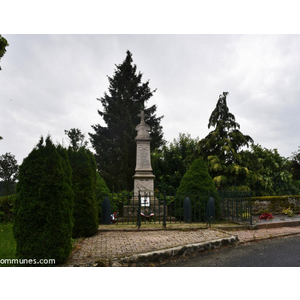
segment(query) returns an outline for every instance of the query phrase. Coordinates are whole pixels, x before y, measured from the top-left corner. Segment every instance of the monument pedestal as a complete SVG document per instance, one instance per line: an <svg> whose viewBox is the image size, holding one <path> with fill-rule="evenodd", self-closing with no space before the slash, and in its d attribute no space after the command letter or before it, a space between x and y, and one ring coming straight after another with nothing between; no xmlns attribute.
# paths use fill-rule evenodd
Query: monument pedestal
<svg viewBox="0 0 300 300"><path fill-rule="evenodd" d="M152 172L150 150L150 146L151 138L149 134L151 128L145 123L144 116L144 110L138 115L142 118L140 124L136 126L137 135L135 139L137 146L135 175L133 176L134 180L134 195L130 201L130 205L124 206L124 210L123 214L125 219L128 218L137 218L138 210L139 194L141 197L141 213L144 213L145 215L149 215L153 212L155 220L162 219L164 214L164 207L162 202L161 204L159 199L155 198L154 193L154 180L155 176Z"/></svg>
<svg viewBox="0 0 300 300"><path fill-rule="evenodd" d="M134 202L138 203L138 197L139 193L143 199L143 201L147 201L146 196L148 195L149 199L149 203L147 205L151 207L151 195L154 200L154 180L155 176L152 172L151 160L150 151L150 146L151 138L149 134L151 128L145 123L144 116L144 110L138 115L142 118L140 124L136 126L137 135L135 139L137 146L135 175L133 176L134 180L134 196L131 200L131 205ZM147 203L142 203L143 206Z"/></svg>

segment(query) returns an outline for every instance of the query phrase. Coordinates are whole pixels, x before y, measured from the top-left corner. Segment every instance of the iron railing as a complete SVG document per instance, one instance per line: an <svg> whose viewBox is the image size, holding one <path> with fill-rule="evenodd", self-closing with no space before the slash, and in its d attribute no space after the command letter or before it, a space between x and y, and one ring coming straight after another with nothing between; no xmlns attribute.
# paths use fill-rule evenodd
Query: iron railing
<svg viewBox="0 0 300 300"><path fill-rule="evenodd" d="M167 223L182 223L186 222L197 223L206 223L226 221L227 222L240 222L252 224L252 208L251 195L249 192L245 193L233 191L220 191L213 198L208 192L188 195L180 195L177 193L172 194L162 193L140 193L137 195L122 193L124 194L112 195L109 197L112 213L117 212L118 216L116 224L135 224L139 227L148 222L162 224L165 228ZM187 217L186 206L184 209L184 205L188 198L190 210L189 217Z"/></svg>

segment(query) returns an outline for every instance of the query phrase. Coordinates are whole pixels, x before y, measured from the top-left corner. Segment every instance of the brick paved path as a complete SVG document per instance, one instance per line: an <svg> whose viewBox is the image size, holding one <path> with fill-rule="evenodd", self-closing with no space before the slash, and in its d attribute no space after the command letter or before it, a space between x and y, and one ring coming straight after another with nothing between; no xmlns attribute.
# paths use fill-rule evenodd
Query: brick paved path
<svg viewBox="0 0 300 300"><path fill-rule="evenodd" d="M92 261L108 259L119 257L130 256L139 253L143 253L196 243L197 243L220 239L231 236L231 234L216 230L203 229L199 230L188 231L178 230L140 231L99 231L95 236L85 239L80 243L78 249L73 254L68 262L69 265L77 265Z"/></svg>
<svg viewBox="0 0 300 300"><path fill-rule="evenodd" d="M106 260L130 256L137 254L166 249L181 246L223 239L233 235L237 235L240 243L258 241L264 239L279 237L294 234L300 234L300 226L294 227L287 227L252 230L240 230L227 232L220 230L213 229L185 230L167 230L141 231L137 230L133 231L100 231L94 236L84 239L78 243L77 248L73 253L66 265L76 266L77 265L83 265L97 261Z"/></svg>

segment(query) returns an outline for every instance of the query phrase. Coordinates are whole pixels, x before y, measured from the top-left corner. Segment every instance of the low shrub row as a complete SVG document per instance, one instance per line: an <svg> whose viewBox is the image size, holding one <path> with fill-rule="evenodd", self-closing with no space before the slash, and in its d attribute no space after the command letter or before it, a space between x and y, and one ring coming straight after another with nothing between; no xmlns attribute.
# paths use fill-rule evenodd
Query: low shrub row
<svg viewBox="0 0 300 300"><path fill-rule="evenodd" d="M300 213L300 195L285 195L283 196L270 196L252 197L252 213L255 214L261 214L265 212L269 212L273 214L281 214L284 209L290 208L296 213Z"/></svg>

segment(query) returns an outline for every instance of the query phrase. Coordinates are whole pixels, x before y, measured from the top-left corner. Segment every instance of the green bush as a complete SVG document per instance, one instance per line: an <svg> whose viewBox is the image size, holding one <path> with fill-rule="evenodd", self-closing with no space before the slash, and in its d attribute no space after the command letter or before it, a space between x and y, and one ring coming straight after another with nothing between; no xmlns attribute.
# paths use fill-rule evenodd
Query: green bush
<svg viewBox="0 0 300 300"><path fill-rule="evenodd" d="M18 258L47 259L55 259L56 264L63 263L70 254L72 246L71 239L73 224L73 198L74 196L71 184L71 170L66 150L56 147L48 136L44 144L43 137L40 142L24 160L20 168L19 177L19 181L17 185L17 195L14 206L14 225L13 230L15 239L17 243L17 254Z"/></svg>
<svg viewBox="0 0 300 300"><path fill-rule="evenodd" d="M202 158L194 160L190 168L186 173L181 181L177 192L181 195L188 195L197 194L200 192L209 192L212 197L218 197L217 191L214 184L213 180L209 174L207 167Z"/></svg>
<svg viewBox="0 0 300 300"><path fill-rule="evenodd" d="M97 232L99 223L98 216L98 206L96 198L96 183L97 179L96 164L93 154L88 150L83 147L76 151L69 148L68 152L73 174L72 179L74 195L74 226L72 235L74 238L79 237L86 237L91 236Z"/></svg>
<svg viewBox="0 0 300 300"><path fill-rule="evenodd" d="M209 197L213 197L215 201L216 214L219 210L218 208L219 204L218 199L218 194L214 184L214 182L209 173L207 167L202 158L194 160L189 170L185 174L183 178L177 191L177 196L183 200L186 196L190 198L192 204L192 208L196 217L196 219L201 217L198 212L202 212L203 216L204 216L206 212L204 204Z"/></svg>
<svg viewBox="0 0 300 300"><path fill-rule="evenodd" d="M0 222L9 222L13 221L13 204L16 198L16 195L8 195L10 196L6 196L0 197Z"/></svg>

